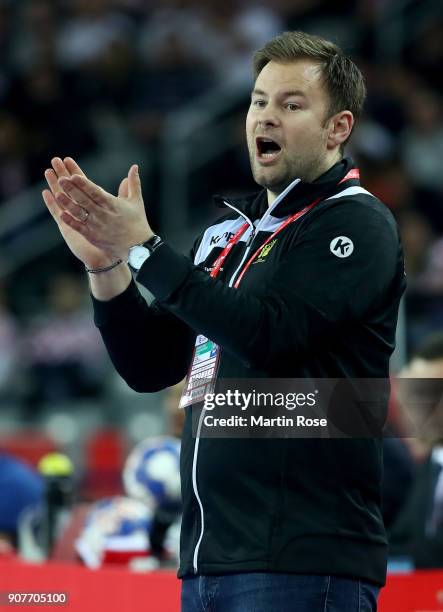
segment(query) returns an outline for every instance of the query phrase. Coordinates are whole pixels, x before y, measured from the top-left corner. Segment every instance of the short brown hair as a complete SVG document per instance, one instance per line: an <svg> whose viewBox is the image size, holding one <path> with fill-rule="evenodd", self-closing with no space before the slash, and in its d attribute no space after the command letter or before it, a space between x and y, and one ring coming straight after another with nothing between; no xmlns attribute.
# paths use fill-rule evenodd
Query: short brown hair
<svg viewBox="0 0 443 612"><path fill-rule="evenodd" d="M281 34L270 41L262 48L255 52L253 58L254 79L256 80L263 68L272 60L282 63L286 63L302 59L311 59L319 63L322 75L330 100L326 119L343 110L350 110L356 120L361 115L366 95L366 89L362 73L352 60L334 43L320 37L299 31L289 31Z"/></svg>

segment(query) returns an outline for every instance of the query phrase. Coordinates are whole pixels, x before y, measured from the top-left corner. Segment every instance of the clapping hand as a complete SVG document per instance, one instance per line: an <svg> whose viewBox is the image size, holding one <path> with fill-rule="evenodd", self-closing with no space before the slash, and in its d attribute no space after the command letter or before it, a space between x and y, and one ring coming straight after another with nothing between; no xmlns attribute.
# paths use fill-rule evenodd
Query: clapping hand
<svg viewBox="0 0 443 612"><path fill-rule="evenodd" d="M128 251L130 247L148 240L153 234L146 217L142 195L141 185L137 165L132 165L127 176L121 183L116 197L110 194L87 178L85 174L72 158L56 158L52 160L52 168L46 170L45 176L50 189L43 191L43 198L48 209L55 220L66 242L73 253L90 268L101 267L112 264L116 259L127 260Z"/></svg>

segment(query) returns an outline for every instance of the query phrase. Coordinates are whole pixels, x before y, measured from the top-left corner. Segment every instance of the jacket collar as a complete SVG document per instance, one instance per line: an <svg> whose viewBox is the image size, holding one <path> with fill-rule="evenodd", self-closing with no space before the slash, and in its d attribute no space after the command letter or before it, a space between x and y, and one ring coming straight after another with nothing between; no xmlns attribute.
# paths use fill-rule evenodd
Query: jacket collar
<svg viewBox="0 0 443 612"><path fill-rule="evenodd" d="M285 217L300 210L317 199L325 199L343 190L343 179L353 169L357 170L352 159L348 157L339 161L327 171L311 183L299 182L285 195L272 212L272 216L279 218ZM227 198L220 195L213 196L217 206L224 207L226 202L239 210L252 220L262 217L268 207L266 189L260 191L241 198ZM358 178L353 177L346 180L346 187L361 185Z"/></svg>

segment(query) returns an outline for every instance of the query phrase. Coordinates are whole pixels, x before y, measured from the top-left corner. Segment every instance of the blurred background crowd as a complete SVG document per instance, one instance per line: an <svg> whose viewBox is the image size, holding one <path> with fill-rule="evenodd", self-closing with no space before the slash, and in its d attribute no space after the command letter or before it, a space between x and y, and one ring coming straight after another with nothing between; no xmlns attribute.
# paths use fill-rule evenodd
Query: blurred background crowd
<svg viewBox="0 0 443 612"><path fill-rule="evenodd" d="M133 161L140 164L145 200L154 229L185 253L204 224L218 213L210 199L213 193L238 194L254 190L244 138L244 122L252 82L251 53L284 29L301 29L334 40L355 59L367 79L368 95L365 114L355 130L347 151L360 165L363 185L389 205L399 224L404 246L408 286L400 323L398 349L392 368L396 371L437 337L437 349L425 352L425 363L443 360L437 333L443 326L443 30L443 5L436 0L204 0L0 0L0 373L0 448L35 465L46 452L60 450L69 455L75 467L77 493L87 500L124 493L121 475L127 452L144 438L166 434L180 435L174 412L178 399L176 391L141 397L126 387L113 371L92 321L87 282L82 265L67 251L41 199L43 173L53 156L73 156L92 179L114 192ZM404 470L398 497L403 504L417 464L430 454L432 447L393 449ZM394 460L392 483L399 482ZM400 508L396 497L391 523Z"/></svg>

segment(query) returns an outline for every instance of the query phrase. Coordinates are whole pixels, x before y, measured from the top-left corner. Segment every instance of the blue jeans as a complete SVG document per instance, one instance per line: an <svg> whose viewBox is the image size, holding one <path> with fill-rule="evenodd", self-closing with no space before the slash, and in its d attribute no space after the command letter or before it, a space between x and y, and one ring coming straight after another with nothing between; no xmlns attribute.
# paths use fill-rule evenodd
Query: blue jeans
<svg viewBox="0 0 443 612"><path fill-rule="evenodd" d="M184 578L182 583L181 612L375 612L377 608L377 599L379 588L364 581L333 576L265 573L241 573L239 574L212 576L199 576Z"/></svg>

